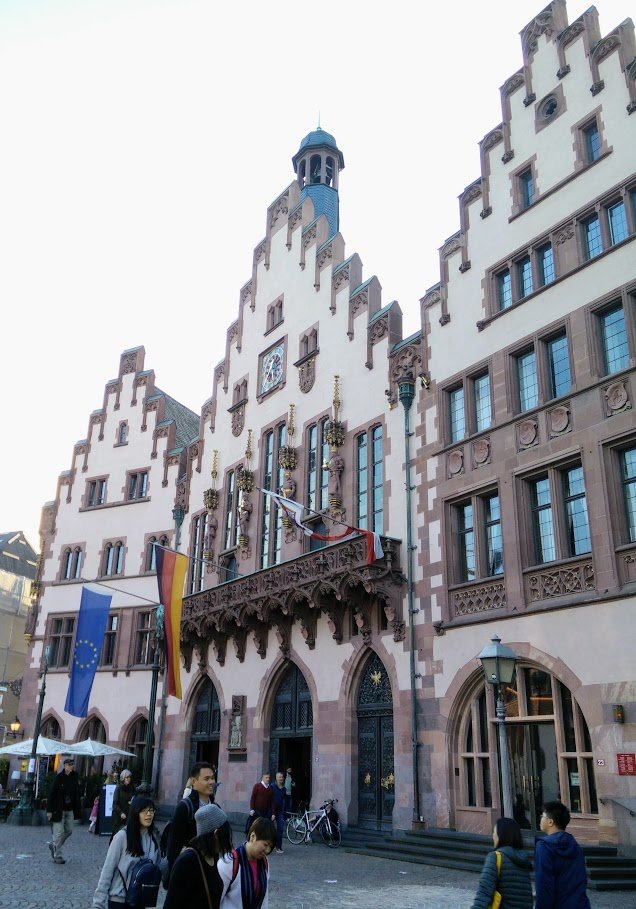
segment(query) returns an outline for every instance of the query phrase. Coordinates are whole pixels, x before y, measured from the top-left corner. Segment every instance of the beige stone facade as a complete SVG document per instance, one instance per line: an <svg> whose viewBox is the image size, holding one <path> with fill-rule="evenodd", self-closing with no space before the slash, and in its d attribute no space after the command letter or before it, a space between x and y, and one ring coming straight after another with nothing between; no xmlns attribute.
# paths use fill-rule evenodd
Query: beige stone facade
<svg viewBox="0 0 636 909"><path fill-rule="evenodd" d="M522 66L501 88L502 120L480 143L481 176L460 195L459 231L440 248L440 282L422 298L421 331L403 339L400 307L382 302L380 283L345 246L337 210L345 158L331 135L319 129L306 136L293 160L295 178L266 211L265 237L258 243L200 420L157 389L140 350L128 351L66 473L42 524L45 560L24 714L34 707L37 669L46 640L70 647L74 627L51 623L74 615L81 578L113 582L118 623L95 683L89 716L108 741L140 750L150 688L151 602L157 594L149 543L176 546L191 557L182 622L183 698L157 702L155 775L161 799L175 801L193 760L208 759L218 767L222 806L239 815L263 769L293 768L299 797L336 797L345 823L399 830L418 823L487 832L501 812L493 692L486 691L477 655L495 632L519 655L517 676L505 694L517 818L532 828L542 799L561 797L574 811L573 829L584 839L636 843L629 807L636 778L618 774L617 755L636 752L634 650L636 570L636 435L633 414L636 350L636 220L634 32L630 21L602 37L594 8L569 25L564 3L556 0L522 31ZM85 727L63 713L69 662L53 671L44 718L70 741ZM305 535L263 490L278 492L301 503L312 536ZM370 563L363 534L324 542L349 526L379 532L385 556ZM614 705L622 706L625 723L614 723Z"/></svg>

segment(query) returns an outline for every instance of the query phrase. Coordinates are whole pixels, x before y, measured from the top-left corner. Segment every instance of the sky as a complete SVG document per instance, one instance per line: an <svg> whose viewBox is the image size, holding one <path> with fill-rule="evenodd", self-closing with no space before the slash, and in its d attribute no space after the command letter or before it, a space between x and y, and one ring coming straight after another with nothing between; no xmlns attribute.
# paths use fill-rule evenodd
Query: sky
<svg viewBox="0 0 636 909"><path fill-rule="evenodd" d="M0 423L2 430L0 481L0 532L22 530L36 550L41 506L55 497L57 476L70 467L74 442L86 437L90 412L102 406L104 384L117 375L121 351L143 345L158 386L198 413L211 392L214 367L224 355L226 326L237 317L240 287L251 277L252 251L265 235L266 208L294 178L291 160L304 136L319 124L337 139L346 167L340 178L340 227L348 254L360 254L365 279L376 273L383 288L383 304L397 299L403 311L405 336L419 329L419 300L439 279L438 249L459 227L458 195L479 176L478 141L501 121L499 86L522 65L519 31L543 8L539 0L489 0L424 5L408 0L344 0L339 5L277 1L225 4L209 0L0 0ZM601 0L597 5L603 35L636 12L636 0ZM569 22L578 17L590 3L569 0Z"/></svg>

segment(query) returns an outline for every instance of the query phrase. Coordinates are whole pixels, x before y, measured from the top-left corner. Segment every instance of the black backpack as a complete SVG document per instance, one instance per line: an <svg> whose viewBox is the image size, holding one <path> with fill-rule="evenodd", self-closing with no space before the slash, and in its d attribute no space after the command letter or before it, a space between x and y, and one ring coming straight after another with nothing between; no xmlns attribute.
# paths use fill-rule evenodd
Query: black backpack
<svg viewBox="0 0 636 909"><path fill-rule="evenodd" d="M132 866L127 887L124 879L124 885L126 893L125 905L137 909L145 909L145 907L156 907L158 898L159 888L161 881L161 872L158 865L151 858L144 857L139 859Z"/></svg>

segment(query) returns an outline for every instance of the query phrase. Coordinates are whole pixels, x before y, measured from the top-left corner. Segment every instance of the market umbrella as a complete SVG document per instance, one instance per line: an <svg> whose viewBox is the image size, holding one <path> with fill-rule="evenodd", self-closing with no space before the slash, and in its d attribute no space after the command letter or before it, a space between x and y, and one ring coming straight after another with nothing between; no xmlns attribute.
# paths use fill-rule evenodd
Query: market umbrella
<svg viewBox="0 0 636 909"><path fill-rule="evenodd" d="M74 755L96 757L110 755L118 755L135 757L134 753L129 752L88 738L86 740L70 745L66 745L64 749L67 754Z"/></svg>
<svg viewBox="0 0 636 909"><path fill-rule="evenodd" d="M56 740L47 738L43 736L39 736L37 741L36 754L42 756L46 756L64 753L70 753L69 749L72 747L66 743ZM21 742L16 742L10 745L0 748L0 754L18 755L28 757L31 755L33 748L33 739L29 739Z"/></svg>

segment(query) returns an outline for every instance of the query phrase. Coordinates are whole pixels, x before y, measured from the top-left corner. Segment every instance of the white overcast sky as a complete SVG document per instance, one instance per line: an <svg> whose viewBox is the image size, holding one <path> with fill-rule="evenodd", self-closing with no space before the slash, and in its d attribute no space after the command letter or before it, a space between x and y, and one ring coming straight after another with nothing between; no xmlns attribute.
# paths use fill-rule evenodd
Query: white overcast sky
<svg viewBox="0 0 636 909"><path fill-rule="evenodd" d="M339 4L278 1L223 3L213 0L0 0L0 418L1 422L0 531L23 530L36 550L41 504L54 498L58 473L70 467L73 444L86 436L90 411L101 407L104 383L116 375L121 351L142 344L160 387L197 412L211 392L213 367L224 355L225 327L236 317L240 287L250 278L253 247L264 237L266 207L293 179L291 159L304 135L320 122L337 140L347 165L340 179L340 225L348 254L360 254L366 278L376 273L383 287L383 303L398 299L405 316L405 335L418 329L418 299L439 279L437 248L459 227L457 197L479 174L478 140L501 120L499 86L522 65L519 32L542 8L540 0L491 0L423 4L408 0L343 0ZM636 0L600 0L598 7L603 35L636 11ZM569 0L570 22L587 8L586 0Z"/></svg>

